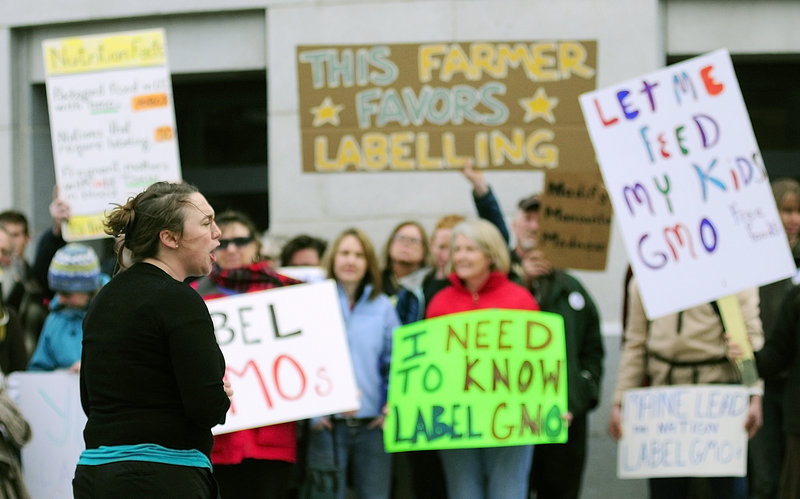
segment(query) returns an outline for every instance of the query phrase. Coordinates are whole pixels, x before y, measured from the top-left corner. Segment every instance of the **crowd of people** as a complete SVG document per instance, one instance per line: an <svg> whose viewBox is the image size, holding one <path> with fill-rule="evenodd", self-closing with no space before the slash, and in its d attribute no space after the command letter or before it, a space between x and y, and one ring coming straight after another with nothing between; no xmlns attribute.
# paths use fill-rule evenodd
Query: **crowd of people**
<svg viewBox="0 0 800 499"><path fill-rule="evenodd" d="M3 372L66 369L80 374L81 401L88 420L84 434L86 444L73 481L75 497L261 497L346 497L349 492L357 497L580 498L587 452L589 412L599 405L605 358L598 310L589 292L573 274L553 267L538 245L541 200L534 194L519 201L509 232L500 204L480 171L467 166L462 173L470 184L478 218L454 214L442 216L430 234L415 220L402 221L391 230L380 256L366 233L353 226L342 231L330 242L304 234L285 241L263 235L245 213L229 210L216 213L200 192L187 184L157 183L112 211L105 226L116 257L105 262L90 245L63 241L60 227L70 217L69 206L55 194L49 209L53 223L38 239L33 265L25 262L26 247L31 240L26 217L13 209L0 214L0 329L0 366ZM382 435L394 328L441 315L485 308L553 311L564 318L568 384L568 440L565 444L385 453ZM204 300L297 284L316 274L290 272L292 268L310 268L335 282L361 403L358 411L238 431L213 437L210 428L224 421L234 388L224 379L225 365ZM796 389L788 383L800 373L798 283L788 280L738 294L752 347L764 377L764 391L752 394L747 426L751 441L749 476L698 480L674 478L649 479L650 497L780 497L800 489L791 467L797 467L800 432L786 415L797 405ZM710 303L651 321L645 315L635 277L626 282L623 347L608 430L617 440L622 435L622 396L626 389L650 385L741 382L734 362L739 348L727 338L718 308ZM772 186L788 240L800 266L800 183L780 179Z"/></svg>

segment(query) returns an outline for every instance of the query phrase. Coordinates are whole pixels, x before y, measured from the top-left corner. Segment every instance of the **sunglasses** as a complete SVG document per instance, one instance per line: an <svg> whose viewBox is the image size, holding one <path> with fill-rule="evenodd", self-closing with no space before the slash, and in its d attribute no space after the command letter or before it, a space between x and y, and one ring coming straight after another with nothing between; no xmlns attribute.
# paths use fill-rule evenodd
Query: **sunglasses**
<svg viewBox="0 0 800 499"><path fill-rule="evenodd" d="M227 245L233 244L237 248L241 248L246 245L254 241L254 236L249 236L247 237L238 237L227 239L219 239L219 245L218 249L224 250L229 246Z"/></svg>

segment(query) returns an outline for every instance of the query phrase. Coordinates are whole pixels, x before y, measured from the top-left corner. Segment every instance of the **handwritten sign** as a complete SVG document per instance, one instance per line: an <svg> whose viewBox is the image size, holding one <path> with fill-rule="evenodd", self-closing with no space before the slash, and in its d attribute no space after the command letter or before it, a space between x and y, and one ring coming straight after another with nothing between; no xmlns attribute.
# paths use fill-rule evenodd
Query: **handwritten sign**
<svg viewBox="0 0 800 499"><path fill-rule="evenodd" d="M233 385L234 395L225 425L215 427L212 431L216 434L353 410L359 407L358 395L338 298L334 282L329 280L320 283L304 284L210 300L206 303L214 323L217 339L226 360L226 377Z"/></svg>
<svg viewBox="0 0 800 499"><path fill-rule="evenodd" d="M64 371L48 372L14 372L8 376L9 392L32 428L32 440L22 449L21 456L24 480L32 498L57 498L72 497L72 481L77 463L81 453L85 448L83 434L86 418L80 405L79 375Z"/></svg>
<svg viewBox="0 0 800 499"><path fill-rule="evenodd" d="M495 447L567 441L567 427L561 417L567 412L567 376L563 318L557 314L511 310L489 309L444 316L407 325L395 330L388 396L388 412L385 423L384 443L387 452L432 449Z"/></svg>
<svg viewBox="0 0 800 499"><path fill-rule="evenodd" d="M71 240L105 237L101 227L105 211L114 203L122 203L154 182L163 180L176 181L181 178L170 77L167 66L165 35L162 29L45 40L42 44L46 69L46 82L56 177L60 195L69 203L73 217L67 226L66 239Z"/></svg>
<svg viewBox="0 0 800 499"><path fill-rule="evenodd" d="M626 392L623 407L623 436L618 445L618 477L624 478L687 476L745 476L747 459L747 434L744 427L749 403L749 395L745 387L732 385L693 385L664 387L630 390Z"/></svg>
<svg viewBox="0 0 800 499"><path fill-rule="evenodd" d="M601 177L599 173L553 171L545 172L545 189L540 197L541 203L539 219L540 236L537 242L537 248L542 250L549 262L556 268L567 268L591 270L603 270L606 266L610 236L612 210L610 201Z"/></svg>
<svg viewBox="0 0 800 499"><path fill-rule="evenodd" d="M605 181L642 294L645 310L651 319L793 275L795 267L728 52L720 50L614 86L582 95L580 101Z"/></svg>
<svg viewBox="0 0 800 499"><path fill-rule="evenodd" d="M343 46L297 46L297 58L303 165L304 172L385 171L435 171L463 167L468 158L479 168L531 170L564 167L579 169L594 167L594 157L577 103L577 95L595 88L597 51L596 42L567 40L523 42L469 42Z"/></svg>

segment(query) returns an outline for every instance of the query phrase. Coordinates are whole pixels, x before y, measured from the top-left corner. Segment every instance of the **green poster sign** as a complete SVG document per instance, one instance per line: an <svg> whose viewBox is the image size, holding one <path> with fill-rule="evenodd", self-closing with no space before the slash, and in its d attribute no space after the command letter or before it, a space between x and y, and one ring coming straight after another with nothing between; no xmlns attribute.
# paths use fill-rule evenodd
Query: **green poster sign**
<svg viewBox="0 0 800 499"><path fill-rule="evenodd" d="M567 427L562 417L567 411L567 369L563 318L558 314L513 310L487 309L444 316L403 326L395 330L384 435L385 448L389 452L417 450L490 447L567 442Z"/></svg>

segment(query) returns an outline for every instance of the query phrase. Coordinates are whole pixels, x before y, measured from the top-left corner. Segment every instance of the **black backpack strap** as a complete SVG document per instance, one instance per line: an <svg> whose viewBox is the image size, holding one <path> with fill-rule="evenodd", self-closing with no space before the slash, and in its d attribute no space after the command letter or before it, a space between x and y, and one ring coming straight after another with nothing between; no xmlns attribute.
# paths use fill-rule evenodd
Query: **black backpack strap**
<svg viewBox="0 0 800 499"><path fill-rule="evenodd" d="M723 328L723 333L724 331L724 323L722 320L722 315L719 306L718 302L716 300L709 303L722 324Z"/></svg>
<svg viewBox="0 0 800 499"><path fill-rule="evenodd" d="M647 366L648 358L652 357L657 360L670 365L667 375L666 381L667 385L672 385L672 376L674 369L692 369L692 382L696 384L699 379L699 368L705 366L717 365L729 362L728 358L724 356L706 359L698 361L680 361L667 358L646 349L647 344L645 341L645 367ZM713 300L710 304L713 310L719 319L722 326L722 334L725 335L725 329L718 303ZM683 320L683 311L680 311L678 317L677 333L680 334ZM647 333L649 337L652 321L648 320L647 325Z"/></svg>

